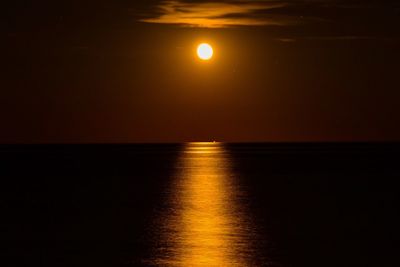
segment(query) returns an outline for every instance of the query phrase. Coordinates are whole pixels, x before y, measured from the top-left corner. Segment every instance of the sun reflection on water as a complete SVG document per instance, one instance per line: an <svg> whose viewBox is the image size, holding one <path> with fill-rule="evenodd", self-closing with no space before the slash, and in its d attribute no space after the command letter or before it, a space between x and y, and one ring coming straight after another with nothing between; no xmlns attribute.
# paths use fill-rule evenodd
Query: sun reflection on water
<svg viewBox="0 0 400 267"><path fill-rule="evenodd" d="M245 194L237 184L234 174L231 169L231 162L228 154L220 143L189 143L185 148L178 162L176 175L173 180L173 184L168 191L165 206L159 219L157 247L152 264L156 266L254 266L252 255L252 245L254 237L254 232L244 206L240 200L245 198Z"/></svg>

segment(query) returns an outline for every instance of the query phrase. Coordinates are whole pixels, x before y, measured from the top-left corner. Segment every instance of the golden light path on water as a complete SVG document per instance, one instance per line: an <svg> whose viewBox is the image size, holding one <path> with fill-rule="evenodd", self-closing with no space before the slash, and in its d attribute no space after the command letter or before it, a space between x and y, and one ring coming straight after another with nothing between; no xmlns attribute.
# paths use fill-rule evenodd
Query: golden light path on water
<svg viewBox="0 0 400 267"><path fill-rule="evenodd" d="M157 247L150 265L159 266L256 266L260 266L255 263L253 245L255 233L245 207L240 201L247 198L237 182L231 168L231 162L228 154L220 143L188 143L181 155L177 166L177 170L171 187L168 191L165 207L160 215L158 233Z"/></svg>

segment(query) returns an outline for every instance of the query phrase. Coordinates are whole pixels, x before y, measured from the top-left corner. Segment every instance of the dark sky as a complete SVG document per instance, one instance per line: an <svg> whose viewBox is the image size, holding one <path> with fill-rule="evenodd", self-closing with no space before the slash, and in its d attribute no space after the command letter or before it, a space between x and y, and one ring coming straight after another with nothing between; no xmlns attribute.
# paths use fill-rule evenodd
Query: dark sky
<svg viewBox="0 0 400 267"><path fill-rule="evenodd" d="M396 1L307 0L301 1L137 1L129 0L61 1L7 1L2 8L3 41L1 47L3 68L0 93L0 143L87 142L169 142L217 140L228 141L400 141L400 3ZM206 40L214 46L215 56L211 63L200 62L195 56L196 44Z"/></svg>

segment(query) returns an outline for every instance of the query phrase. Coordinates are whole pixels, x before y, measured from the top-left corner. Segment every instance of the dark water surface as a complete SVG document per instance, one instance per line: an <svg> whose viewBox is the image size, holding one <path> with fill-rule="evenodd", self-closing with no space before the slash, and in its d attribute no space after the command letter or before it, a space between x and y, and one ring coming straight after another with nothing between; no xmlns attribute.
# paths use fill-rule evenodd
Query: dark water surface
<svg viewBox="0 0 400 267"><path fill-rule="evenodd" d="M122 145L0 145L1 211L0 233L2 248L1 266L280 266L284 267L295 266L400 266L399 253L400 249L399 228L400 224L399 193L400 165L399 144L247 144L190 143L184 144Z"/></svg>

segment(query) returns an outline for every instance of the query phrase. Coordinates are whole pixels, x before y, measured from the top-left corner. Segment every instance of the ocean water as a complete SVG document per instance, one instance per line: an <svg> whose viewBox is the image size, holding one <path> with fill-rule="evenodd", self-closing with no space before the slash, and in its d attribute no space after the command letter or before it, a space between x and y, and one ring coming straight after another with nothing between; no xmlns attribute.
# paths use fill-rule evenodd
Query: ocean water
<svg viewBox="0 0 400 267"><path fill-rule="evenodd" d="M0 145L1 215L2 266L273 266L398 266L400 212L398 203L400 171L399 145L391 143L381 144L352 143L280 144L231 144L202 142L181 144L101 145Z"/></svg>
<svg viewBox="0 0 400 267"><path fill-rule="evenodd" d="M260 266L268 261L260 251L257 241L263 241L257 230L257 225L253 220L252 215L248 209L248 203L249 197L245 189L241 184L232 167L232 160L227 150L220 143L191 143L184 146L175 165L170 184L165 189L163 193L163 200L158 208L151 230L150 238L154 251L145 263L155 266Z"/></svg>

